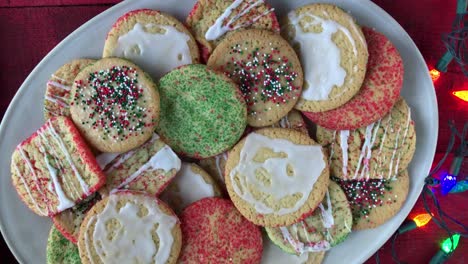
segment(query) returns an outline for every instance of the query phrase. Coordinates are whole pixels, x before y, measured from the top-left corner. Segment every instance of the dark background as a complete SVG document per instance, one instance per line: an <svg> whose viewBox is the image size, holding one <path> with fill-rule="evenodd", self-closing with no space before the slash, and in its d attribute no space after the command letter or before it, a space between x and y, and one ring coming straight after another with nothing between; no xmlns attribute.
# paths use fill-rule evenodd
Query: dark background
<svg viewBox="0 0 468 264"><path fill-rule="evenodd" d="M56 45L70 33L91 18L120 1L115 0L0 0L0 117L4 114L11 100L23 81L40 60ZM411 36L423 55L429 67L432 68L445 51L441 38L441 34L449 31L455 14L456 0L373 0L395 18ZM462 127L464 122L468 121L468 104L452 96L450 91L461 88L468 89L468 79L463 76L457 65L453 62L449 69L435 84L438 101L440 126L436 160L439 160L447 145L449 134L447 120L455 119L458 129ZM408 263L427 263L439 248L439 244L447 235L432 222L423 228L404 234L397 240L396 247L400 259ZM468 193L455 195L439 196L442 207L451 215L468 224ZM447 263L465 263L468 258L468 240L462 239L455 253ZM14 258L2 238L0 238L0 254L2 263L17 263ZM381 263L391 263L391 246L388 242L379 251ZM409 216L411 217L424 212L420 199ZM462 175L468 175L468 162L464 161ZM375 263L375 259L371 258L367 263ZM443 167L448 168L450 160Z"/></svg>

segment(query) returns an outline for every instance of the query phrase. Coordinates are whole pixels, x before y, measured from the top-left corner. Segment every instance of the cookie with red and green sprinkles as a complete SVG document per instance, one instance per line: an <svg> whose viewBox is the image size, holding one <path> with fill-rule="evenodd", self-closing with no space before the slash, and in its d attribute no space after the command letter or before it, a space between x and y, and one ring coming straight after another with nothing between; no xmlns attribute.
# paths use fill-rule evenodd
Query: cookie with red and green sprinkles
<svg viewBox="0 0 468 264"><path fill-rule="evenodd" d="M161 118L156 129L162 139L170 145L174 151L185 156L195 158L204 158L214 156L228 150L239 140L245 129L247 121L247 111L245 102L236 84L221 73L208 69L205 65L195 64L181 67L160 78L159 86L161 99Z"/></svg>
<svg viewBox="0 0 468 264"><path fill-rule="evenodd" d="M323 112L302 112L305 116L315 123L325 128L337 130L351 130L366 126L377 121L388 113L399 99L403 83L404 71L403 61L397 49L385 35L369 28L362 28L367 44L369 54L366 75L362 86L358 93L350 100L346 103L338 108Z"/></svg>
<svg viewBox="0 0 468 264"><path fill-rule="evenodd" d="M195 40L187 28L173 16L158 10L144 9L137 9L129 12L120 17L113 25L106 38L103 51L103 57L118 57L128 59L140 66L143 70L149 73L154 80L157 80L166 73L179 66L189 64L200 62L199 55L199 50Z"/></svg>
<svg viewBox="0 0 468 264"><path fill-rule="evenodd" d="M205 198L192 204L185 209L180 217L184 242L179 259L179 263L230 263L249 264L260 263L263 249L262 242L262 235L260 229L241 215L234 206L230 200L218 198Z"/></svg>
<svg viewBox="0 0 468 264"><path fill-rule="evenodd" d="M79 231L80 227L85 215L92 206L101 199L100 193L95 193L83 201L73 207L62 212L52 217L53 222L55 226L62 234L66 238L73 243L76 244L78 240Z"/></svg>
<svg viewBox="0 0 468 264"><path fill-rule="evenodd" d="M266 30L251 29L233 33L226 37L215 49L207 63L207 67L223 72L240 86L248 107L248 122L251 127L262 127L272 125L288 114L298 100L302 92L303 74L300 62L295 52L288 42L279 35Z"/></svg>
<svg viewBox="0 0 468 264"><path fill-rule="evenodd" d="M82 263L80 259L78 247L74 244L68 240L53 226L52 227L48 237L46 253L47 264L80 264Z"/></svg>
<svg viewBox="0 0 468 264"><path fill-rule="evenodd" d="M285 226L296 223L311 215L324 198L329 184L329 176L328 159L322 147L307 135L296 130L280 128L265 128L251 133L243 139L229 152L225 172L226 185L229 195L237 209L250 221L257 225L270 227Z"/></svg>
<svg viewBox="0 0 468 264"><path fill-rule="evenodd" d="M46 120L54 116L70 116L70 93L74 79L80 71L91 63L95 62L95 60L89 59L75 59L61 66L56 72L52 74L50 78L47 82L46 90L44 98L44 116Z"/></svg>
<svg viewBox="0 0 468 264"><path fill-rule="evenodd" d="M210 55L218 44L231 32L246 29L262 29L269 30L279 34L280 27L273 9L263 0L256 1L232 0L198 0L186 20L186 23L190 28L199 44L202 52L202 57L206 63Z"/></svg>
<svg viewBox="0 0 468 264"><path fill-rule="evenodd" d="M179 158L168 145L163 142L157 134L153 134L152 138L139 147L131 150L127 152L116 155L113 153L104 153L98 156L97 159L106 176L106 184L98 192L104 197L118 190L125 190L140 191L152 196L158 196L167 187L181 167L181 162Z"/></svg>
<svg viewBox="0 0 468 264"><path fill-rule="evenodd" d="M71 105L70 110L73 121L89 144L99 151L106 152L124 152L139 146L149 139L159 118L159 96L156 85L149 76L136 65L129 61L117 58L104 58L85 68L75 78L71 93Z"/></svg>
<svg viewBox="0 0 468 264"><path fill-rule="evenodd" d="M353 230L358 230L374 228L383 224L399 212L407 197L409 189L410 181L408 171L404 170L395 177L388 180L377 179L361 180L343 180L336 178L332 178L343 188L351 207L353 218Z"/></svg>
<svg viewBox="0 0 468 264"><path fill-rule="evenodd" d="M415 125L411 117L411 110L403 98L401 98L387 115L376 122L364 127L354 130L341 130L339 131L326 129L317 125L316 137L318 142L326 148L330 154L330 166L331 174L338 178L359 180L362 179L389 179L393 178L400 172L407 168L414 154L416 146L416 138Z"/></svg>
<svg viewBox="0 0 468 264"><path fill-rule="evenodd" d="M351 232L353 223L353 218L350 206L346 196L344 192L339 185L331 181L326 196L322 202L312 215L299 222L292 225L280 227L267 227L266 230L270 239L284 251L291 254L301 255L310 252L317 252L326 251L344 241Z"/></svg>

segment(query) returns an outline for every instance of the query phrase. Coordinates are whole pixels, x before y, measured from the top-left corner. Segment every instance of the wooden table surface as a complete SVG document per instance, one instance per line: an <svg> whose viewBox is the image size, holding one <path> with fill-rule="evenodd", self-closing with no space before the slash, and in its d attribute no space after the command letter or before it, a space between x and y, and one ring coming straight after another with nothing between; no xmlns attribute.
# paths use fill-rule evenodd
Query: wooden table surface
<svg viewBox="0 0 468 264"><path fill-rule="evenodd" d="M116 0L0 0L0 82L2 86L2 95L0 99L0 113L2 117L15 93L27 76L40 60L57 44L74 30L91 18L120 1ZM454 17L456 4L456 0L373 0L398 21L411 36L421 51L429 66L433 66L445 51L444 47L441 41L441 34L449 31ZM439 109L439 137L436 161L445 150L449 137L447 120L454 119L459 129L468 119L468 103L464 103L449 94L452 89L464 87L468 88L467 78L462 75L458 67L453 62L447 73L442 75L440 79L435 83ZM404 234L397 240L396 249L401 260L410 263L427 263L439 248L439 242L447 235L432 222L423 228ZM468 202L468 193L439 197L444 209L464 223L468 223L468 214L466 210ZM468 263L468 240L462 239L456 252L447 263ZM2 263L17 263L3 240L0 238L0 250L2 258ZM390 245L388 241L379 251L381 263L392 263ZM410 217L424 212L420 198L410 214ZM464 161L462 175L468 175L468 162ZM375 263L375 259L371 258L367 263ZM443 167L448 168L450 160Z"/></svg>

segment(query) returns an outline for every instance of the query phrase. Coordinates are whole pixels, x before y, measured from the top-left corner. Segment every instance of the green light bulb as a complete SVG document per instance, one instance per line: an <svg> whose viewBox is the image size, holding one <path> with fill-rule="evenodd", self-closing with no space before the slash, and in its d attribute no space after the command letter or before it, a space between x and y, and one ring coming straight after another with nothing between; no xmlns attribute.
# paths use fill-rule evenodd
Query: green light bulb
<svg viewBox="0 0 468 264"><path fill-rule="evenodd" d="M442 251L443 251L447 254L449 254L453 252L456 248L457 247L459 242L460 236L459 234L455 234L450 238L446 238L448 239L444 240L441 246ZM453 240L453 244L452 246L452 242Z"/></svg>

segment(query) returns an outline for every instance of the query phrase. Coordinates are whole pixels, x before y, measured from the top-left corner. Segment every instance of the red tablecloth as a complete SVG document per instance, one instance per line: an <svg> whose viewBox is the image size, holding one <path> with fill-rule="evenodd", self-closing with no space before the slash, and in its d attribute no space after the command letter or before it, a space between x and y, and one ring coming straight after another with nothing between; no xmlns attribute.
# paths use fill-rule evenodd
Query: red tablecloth
<svg viewBox="0 0 468 264"><path fill-rule="evenodd" d="M2 116L18 88L26 77L35 66L51 49L76 28L91 18L118 2L118 0L0 0L0 82L2 86L2 95L0 99L0 115ZM433 66L445 51L444 47L441 41L441 33L449 31L454 17L456 4L456 0L373 0L395 18L407 31L420 49L429 66ZM467 79L461 73L457 66L453 63L449 68L449 72L445 74L435 83L439 106L439 118L440 122L438 152L444 152L449 138L447 120L455 119L459 128L468 120L468 103L464 103L450 95L450 90L468 86ZM401 260L410 263L427 263L439 248L438 242L447 235L432 222L424 228L407 233L401 236L396 243L396 249ZM468 202L468 194L459 194L440 197L440 202L445 210L463 222L468 224L468 215L466 211ZM468 256L468 240L462 239L458 249L448 263L464 263ZM4 263L15 263L14 258L9 251L4 242L0 238L0 252ZM386 243L380 251L380 258L382 263L392 263L391 256L390 243ZM424 212L420 199L409 216ZM465 161L462 171L463 175L468 175L468 162ZM367 263L376 263L372 257Z"/></svg>

